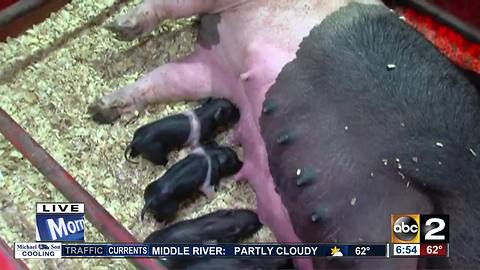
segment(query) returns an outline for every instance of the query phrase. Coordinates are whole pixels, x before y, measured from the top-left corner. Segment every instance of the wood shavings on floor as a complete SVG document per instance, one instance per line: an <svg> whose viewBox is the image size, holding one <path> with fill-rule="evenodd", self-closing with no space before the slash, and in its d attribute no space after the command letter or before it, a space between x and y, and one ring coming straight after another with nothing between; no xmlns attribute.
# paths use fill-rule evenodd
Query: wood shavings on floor
<svg viewBox="0 0 480 270"><path fill-rule="evenodd" d="M142 224L138 216L143 205L143 192L145 187L164 173L164 168L155 166L142 159L138 165L127 163L123 157L124 148L131 139L136 128L147 123L192 107L196 103L182 103L149 107L134 123L118 122L112 125L98 125L87 116L87 108L96 98L135 81L140 77L157 66L191 52L196 33L191 20L169 22L161 26L150 36L131 42L119 42L102 26L116 16L125 12L140 1L116 1L75 0L43 22L29 30L23 35L0 45L0 106L20 124L122 224L140 241L153 231L162 227L149 216ZM35 240L35 202L67 200L2 137L0 137L0 191L1 195L0 234L12 247L14 242L27 242ZM199 196L182 206L176 221L199 216L223 208L255 207L255 197L249 185L228 179L223 181L215 198L209 202L204 196ZM125 259L96 259L65 260L27 260L28 267L35 269L134 269ZM85 235L87 242L106 242L104 238L90 223L86 221ZM275 240L269 230L263 229L248 242L270 242ZM172 154L172 160L178 160L187 155L187 150ZM227 135L223 135L218 141L225 144Z"/></svg>

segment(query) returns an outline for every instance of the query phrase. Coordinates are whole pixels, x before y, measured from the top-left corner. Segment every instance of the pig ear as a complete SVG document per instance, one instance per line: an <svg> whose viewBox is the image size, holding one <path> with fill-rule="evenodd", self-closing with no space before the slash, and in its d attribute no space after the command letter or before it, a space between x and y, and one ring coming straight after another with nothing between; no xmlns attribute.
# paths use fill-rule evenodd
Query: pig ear
<svg viewBox="0 0 480 270"><path fill-rule="evenodd" d="M130 159L131 158L135 157L139 154L134 150L133 146L133 142L131 142L126 148L124 154L124 158L129 162L135 164L139 164L139 162L136 162Z"/></svg>
<svg viewBox="0 0 480 270"><path fill-rule="evenodd" d="M223 112L223 108L221 107L217 109L214 114L214 120L219 121L221 118L221 116Z"/></svg>

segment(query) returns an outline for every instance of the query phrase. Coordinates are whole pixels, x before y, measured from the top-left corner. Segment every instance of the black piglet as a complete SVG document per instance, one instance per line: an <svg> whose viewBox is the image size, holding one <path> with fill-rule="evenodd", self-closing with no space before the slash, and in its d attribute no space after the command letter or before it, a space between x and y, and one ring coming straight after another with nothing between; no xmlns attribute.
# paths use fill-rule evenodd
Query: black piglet
<svg viewBox="0 0 480 270"><path fill-rule="evenodd" d="M214 188L218 185L221 178L232 175L239 171L243 164L238 158L235 152L231 148L212 145L197 148L185 158L174 165L161 177L147 186L144 193L145 204L142 210L141 215L142 220L147 211L153 212L156 221L167 221L174 217L177 211L179 203L189 198L198 190L205 194L207 197L212 198L215 192Z"/></svg>
<svg viewBox="0 0 480 270"><path fill-rule="evenodd" d="M235 243L244 238L251 236L260 229L262 225L259 220L257 214L253 211L245 209L227 209L216 211L197 218L178 222L160 230L153 232L145 239L144 243L160 244L183 243ZM182 269L198 264L203 265L203 258L199 256L191 256L187 257L170 257L160 258L163 264L170 269Z"/></svg>
<svg viewBox="0 0 480 270"><path fill-rule="evenodd" d="M261 228L262 225L259 220L256 213L250 210L244 209L227 209L216 211L197 218L183 221L176 223L165 228L152 233L145 239L144 243L233 243L237 242L241 239L252 235Z"/></svg>
<svg viewBox="0 0 480 270"><path fill-rule="evenodd" d="M198 108L180 114L169 116L141 127L135 131L132 142L126 148L124 155L128 161L140 155L146 159L157 165L166 165L168 154L172 151L187 146L197 146L201 143L207 142L213 140L218 133L229 128L239 120L240 114L237 108L229 100L218 98L209 98Z"/></svg>

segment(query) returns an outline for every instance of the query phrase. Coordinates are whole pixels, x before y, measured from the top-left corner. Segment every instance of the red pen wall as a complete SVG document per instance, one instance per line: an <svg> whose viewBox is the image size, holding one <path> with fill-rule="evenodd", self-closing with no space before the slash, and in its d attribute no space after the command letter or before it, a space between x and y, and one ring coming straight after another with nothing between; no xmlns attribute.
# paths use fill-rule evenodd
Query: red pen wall
<svg viewBox="0 0 480 270"><path fill-rule="evenodd" d="M454 0L456 1L448 0L432 0L431 2L435 4L439 7L443 9L448 11L465 22L480 29L480 1L476 0Z"/></svg>
<svg viewBox="0 0 480 270"><path fill-rule="evenodd" d="M0 0L0 10L1 10L9 6L18 1L19 0Z"/></svg>

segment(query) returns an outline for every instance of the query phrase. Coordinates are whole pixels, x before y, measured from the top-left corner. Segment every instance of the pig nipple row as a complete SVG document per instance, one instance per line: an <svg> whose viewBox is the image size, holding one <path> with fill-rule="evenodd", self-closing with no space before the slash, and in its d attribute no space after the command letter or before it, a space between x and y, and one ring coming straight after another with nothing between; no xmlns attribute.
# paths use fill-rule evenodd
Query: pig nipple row
<svg viewBox="0 0 480 270"><path fill-rule="evenodd" d="M296 139L296 135L294 131L292 130L287 130L282 132L276 137L275 142L279 145L285 145L289 144L294 140ZM263 106L262 113L267 116L273 114L276 110L278 106L276 102L274 100L270 99L266 99L264 102Z"/></svg>
<svg viewBox="0 0 480 270"><path fill-rule="evenodd" d="M189 145L193 147L197 147L199 145L200 135L200 130L201 128L199 120L195 112L191 110L182 113L188 117L190 129L189 136L185 144L185 145Z"/></svg>
<svg viewBox="0 0 480 270"><path fill-rule="evenodd" d="M307 168L297 167L294 175L291 180L295 181L296 187L302 188L310 185L315 182L318 177L317 173L315 170ZM292 144L298 137L297 132L293 129L287 129L279 133L275 138L275 143L280 147L285 147ZM273 99L270 98L265 100L263 104L262 113L264 117L269 118L273 117L275 113L278 109L278 103ZM311 223L320 223L326 219L328 215L327 209L321 207L314 210L309 216Z"/></svg>

